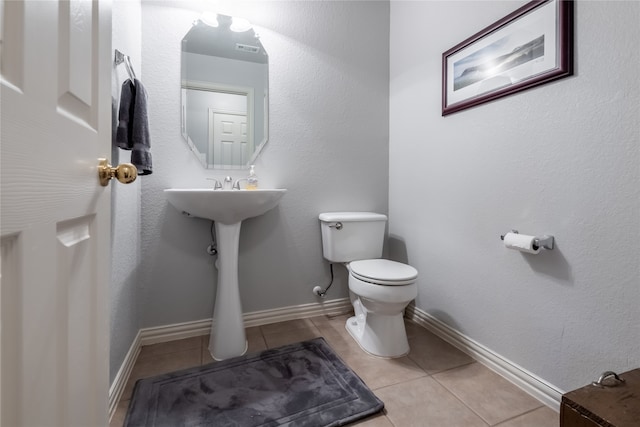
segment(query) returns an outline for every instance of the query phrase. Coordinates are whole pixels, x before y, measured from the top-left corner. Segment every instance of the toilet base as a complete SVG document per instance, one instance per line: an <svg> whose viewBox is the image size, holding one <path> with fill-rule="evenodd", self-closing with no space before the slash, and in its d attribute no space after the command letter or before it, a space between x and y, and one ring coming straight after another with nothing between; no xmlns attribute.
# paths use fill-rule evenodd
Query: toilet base
<svg viewBox="0 0 640 427"><path fill-rule="evenodd" d="M347 321L345 327L350 334L363 350L373 356L385 358L395 358L402 357L408 354L410 350L406 333L402 312L395 315L383 315L368 313L350 317Z"/></svg>

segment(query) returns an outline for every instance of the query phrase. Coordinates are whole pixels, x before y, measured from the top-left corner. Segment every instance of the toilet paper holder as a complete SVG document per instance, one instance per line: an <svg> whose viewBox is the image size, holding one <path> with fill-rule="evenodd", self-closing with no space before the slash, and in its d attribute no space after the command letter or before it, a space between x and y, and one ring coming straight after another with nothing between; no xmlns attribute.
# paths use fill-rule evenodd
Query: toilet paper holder
<svg viewBox="0 0 640 427"><path fill-rule="evenodd" d="M554 236L544 235L539 237L535 237L534 241L534 245L538 247L541 247L545 249L550 250L554 249ZM516 230L511 230L511 233L518 234L520 233ZM501 235L499 239L504 240L505 235ZM537 249L535 246L533 249Z"/></svg>

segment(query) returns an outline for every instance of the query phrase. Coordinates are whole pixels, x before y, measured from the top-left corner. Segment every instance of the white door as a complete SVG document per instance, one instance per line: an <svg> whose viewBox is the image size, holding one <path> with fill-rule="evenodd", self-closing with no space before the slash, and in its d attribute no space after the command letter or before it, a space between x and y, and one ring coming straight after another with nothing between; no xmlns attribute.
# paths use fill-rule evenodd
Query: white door
<svg viewBox="0 0 640 427"><path fill-rule="evenodd" d="M69 0L65 1L28 1L1 1L1 132L0 236L2 263L0 287L0 418L2 426L104 426L108 424L108 292L110 241L110 188L99 185L97 169L98 158L110 155L111 114L110 107L111 36L111 9L108 1Z"/></svg>
<svg viewBox="0 0 640 427"><path fill-rule="evenodd" d="M240 166L244 166L249 162L252 151L249 151L247 129L247 118L246 114L226 113L221 113L209 108L209 153L214 157L208 159L209 164L213 164L217 166L227 165Z"/></svg>

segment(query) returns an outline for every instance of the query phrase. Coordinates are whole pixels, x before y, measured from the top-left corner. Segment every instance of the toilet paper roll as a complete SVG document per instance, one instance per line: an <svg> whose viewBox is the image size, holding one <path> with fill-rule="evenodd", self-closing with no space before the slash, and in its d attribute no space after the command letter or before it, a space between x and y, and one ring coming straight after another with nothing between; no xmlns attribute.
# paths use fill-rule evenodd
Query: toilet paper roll
<svg viewBox="0 0 640 427"><path fill-rule="evenodd" d="M509 232L504 237L504 244L506 248L518 250L524 252L534 254L538 254L542 247L535 245L535 236L526 235Z"/></svg>

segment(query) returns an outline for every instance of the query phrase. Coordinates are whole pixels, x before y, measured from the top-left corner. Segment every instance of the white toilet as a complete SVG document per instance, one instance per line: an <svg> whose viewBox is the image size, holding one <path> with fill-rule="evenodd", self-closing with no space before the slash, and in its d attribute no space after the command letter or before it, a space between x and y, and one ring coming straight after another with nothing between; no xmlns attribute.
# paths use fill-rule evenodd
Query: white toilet
<svg viewBox="0 0 640 427"><path fill-rule="evenodd" d="M416 269L406 264L380 258L382 254L387 216L382 214L366 212L333 212L319 214L321 226L324 258L331 262L344 264L349 272L349 289L355 315L347 320L346 328L363 350L375 356L390 358L401 357L410 352L403 319L403 310L417 295L416 281L418 273Z"/></svg>

